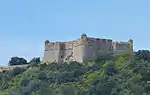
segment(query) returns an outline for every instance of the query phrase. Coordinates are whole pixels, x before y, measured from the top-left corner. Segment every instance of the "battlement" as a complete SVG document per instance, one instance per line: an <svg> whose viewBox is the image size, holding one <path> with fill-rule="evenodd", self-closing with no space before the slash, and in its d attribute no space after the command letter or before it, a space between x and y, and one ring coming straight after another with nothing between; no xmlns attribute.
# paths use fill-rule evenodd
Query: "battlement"
<svg viewBox="0 0 150 95"><path fill-rule="evenodd" d="M111 39L104 39L100 38L88 37L86 34L82 34L80 38L72 41L66 42L51 42L48 40L45 41L45 50L43 60L46 61L51 61L49 62L56 61L64 61L69 60L83 62L83 60L91 59L95 59L96 58L102 54L113 53L130 52L134 51L133 50L133 39L132 41L130 38L128 42L113 42L113 40Z"/></svg>
<svg viewBox="0 0 150 95"><path fill-rule="evenodd" d="M116 42L118 41L114 42L113 43L114 53L119 53L123 51L124 51L128 52L126 51L133 52L133 40L129 39L129 41L127 42Z"/></svg>
<svg viewBox="0 0 150 95"><path fill-rule="evenodd" d="M61 49L63 49L61 48L65 46L66 50L68 48L71 48L83 45L94 44L99 42L100 43L108 43L113 41L110 39L103 39L97 38L87 37L84 33L83 35L82 33L81 38L71 41L67 42L51 42L48 40L45 41L45 48L46 52L48 50Z"/></svg>

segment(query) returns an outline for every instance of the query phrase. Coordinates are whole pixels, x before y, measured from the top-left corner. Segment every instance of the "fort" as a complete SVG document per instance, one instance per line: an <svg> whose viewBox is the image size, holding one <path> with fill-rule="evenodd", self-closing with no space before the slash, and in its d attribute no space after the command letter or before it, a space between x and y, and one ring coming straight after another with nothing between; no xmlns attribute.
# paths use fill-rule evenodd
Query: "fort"
<svg viewBox="0 0 150 95"><path fill-rule="evenodd" d="M98 58L100 56L106 54L116 54L124 52L133 52L133 40L129 39L128 42L114 42L114 41L110 39L106 39L98 38L89 37L84 33L83 33L80 38L72 41L66 42L51 42L48 40L45 41L45 47L43 59L43 62L47 63L54 62L67 62L74 61L81 62L81 63L87 60L94 60Z"/></svg>
<svg viewBox="0 0 150 95"><path fill-rule="evenodd" d="M82 34L80 38L72 41L66 42L51 42L47 40L45 42L45 46L43 60L42 64L43 63L60 62L65 62L76 61L82 63L85 61L90 60L94 60L101 56L101 55L110 54L118 54L124 52L133 52L133 40L130 39L126 42L114 42L114 41L110 39L106 39L98 38L89 37L85 34ZM17 67L24 68L25 68L29 65L18 65L14 66L1 66L0 68L0 72L7 70L11 70Z"/></svg>

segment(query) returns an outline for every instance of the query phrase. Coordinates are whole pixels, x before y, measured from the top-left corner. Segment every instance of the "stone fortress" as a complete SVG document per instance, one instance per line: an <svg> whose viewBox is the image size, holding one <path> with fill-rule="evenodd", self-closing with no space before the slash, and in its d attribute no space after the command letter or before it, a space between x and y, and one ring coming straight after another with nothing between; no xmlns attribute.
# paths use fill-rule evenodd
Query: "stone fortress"
<svg viewBox="0 0 150 95"><path fill-rule="evenodd" d="M45 48L44 52L43 61L44 63L55 62L67 62L74 61L81 62L81 63L88 60L94 60L101 56L101 55L108 54L116 54L124 52L133 52L133 40L129 39L128 42L113 42L113 40L109 39L103 39L99 38L87 37L87 35L86 34L82 34L80 38L69 42L49 42L47 39L45 42ZM7 70L11 70L17 67L24 68L28 67L28 65L17 65L15 66L0 66L0 72Z"/></svg>
<svg viewBox="0 0 150 95"><path fill-rule="evenodd" d="M43 61L44 63L53 62L68 62L72 61L83 62L87 60L94 60L98 58L100 56L106 54L116 54L124 52L133 52L133 40L129 39L128 42L114 42L113 40L109 39L105 39L89 37L85 34L83 33L80 38L72 41L66 42L51 42L47 40L45 42L45 48L44 52Z"/></svg>

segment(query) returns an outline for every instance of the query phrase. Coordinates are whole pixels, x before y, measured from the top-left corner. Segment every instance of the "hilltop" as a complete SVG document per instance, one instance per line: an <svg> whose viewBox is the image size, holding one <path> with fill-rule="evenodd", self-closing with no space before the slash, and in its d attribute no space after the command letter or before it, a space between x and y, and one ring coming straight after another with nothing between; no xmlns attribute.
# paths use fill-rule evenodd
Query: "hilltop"
<svg viewBox="0 0 150 95"><path fill-rule="evenodd" d="M149 95L150 93L150 83L149 85L150 77L150 52L147 50L139 50L138 52L130 53L126 53L115 55L109 55L101 57L99 59L91 61L85 62L87 63L82 64L78 62L63 63L38 64L40 63L34 64L36 63L28 64L30 65L26 68L21 68L17 67L12 70L3 72L0 73L0 95Z"/></svg>

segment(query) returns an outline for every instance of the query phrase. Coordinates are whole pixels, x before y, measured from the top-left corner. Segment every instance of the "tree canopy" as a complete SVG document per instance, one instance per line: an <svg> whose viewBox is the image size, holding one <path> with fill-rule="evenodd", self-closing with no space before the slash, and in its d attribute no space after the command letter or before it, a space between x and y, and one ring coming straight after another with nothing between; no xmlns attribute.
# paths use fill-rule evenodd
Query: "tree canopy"
<svg viewBox="0 0 150 95"><path fill-rule="evenodd" d="M12 66L13 65L20 65L33 64L39 64L41 62L40 57L35 57L28 62L27 61L25 58L19 57L11 57L11 59L9 61L8 65Z"/></svg>
<svg viewBox="0 0 150 95"><path fill-rule="evenodd" d="M27 60L23 58L19 57L12 57L9 61L8 65L12 66L13 65L20 65L27 64Z"/></svg>

